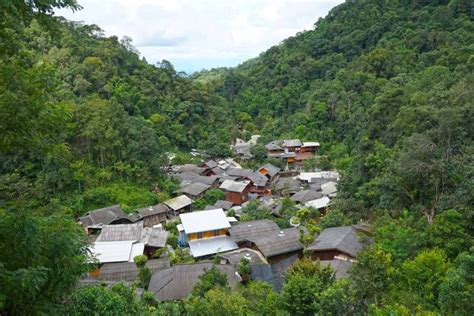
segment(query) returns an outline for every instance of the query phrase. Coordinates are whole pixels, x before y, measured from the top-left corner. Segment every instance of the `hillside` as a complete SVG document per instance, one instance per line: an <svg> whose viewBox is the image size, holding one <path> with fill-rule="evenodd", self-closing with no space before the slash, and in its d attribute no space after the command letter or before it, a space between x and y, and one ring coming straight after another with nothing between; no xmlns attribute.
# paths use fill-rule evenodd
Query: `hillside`
<svg viewBox="0 0 474 316"><path fill-rule="evenodd" d="M176 71L166 59L154 66L139 56L130 38L105 37L99 26L70 22L52 15L56 8L81 9L74 0L5 1L0 6L0 311L4 315L65 314L69 315L112 314L195 315L413 315L470 315L474 305L474 219L474 6L470 0L348 0L315 23L314 29L297 34L236 67L212 69L188 76ZM293 235L293 243L302 245L295 264L279 274L281 281L277 289L268 283L251 280L231 289L227 277L214 268L200 276L188 297L180 301L159 302L151 291L137 296L135 286L146 290L153 272L146 267L146 256L137 256L133 286L79 286L89 271L98 271L99 263L90 261L91 243L96 236L87 236L76 218L92 210L117 204L128 213L170 199L180 185L164 172L166 166L197 162L188 151L197 147L216 159L231 155L229 146L237 137L248 140L253 133L262 135L252 150L255 159L242 163L252 171L268 161L264 145L275 139L297 139L321 142L320 157L311 161L309 169L338 170L342 176L337 185L337 196L324 213L309 207L298 208L288 196L281 197L281 214L275 214L258 201L243 207L240 221L265 220L281 238L286 235L277 224L289 225L287 218L296 218L304 229ZM345 278L336 277L335 270L310 256L308 247L323 230L333 228L356 231L350 227L368 227L361 243L357 259L343 255L342 261L352 266ZM164 222L169 248L154 252L150 259L163 256L172 264L193 264L195 259L177 245L179 221L175 218ZM203 207L218 202L225 193L216 189L193 204ZM243 277L251 275L251 267L240 261L236 268ZM265 244L285 245L263 237L258 235ZM222 216L227 220L235 215L234 210ZM219 260L219 253L209 259Z"/></svg>
<svg viewBox="0 0 474 316"><path fill-rule="evenodd" d="M400 210L407 208L417 208L432 220L430 212L455 208L464 209L473 204L473 192L469 188L473 180L472 168L468 162L473 162L473 133L472 128L474 115L473 96L473 17L468 1L350 1L331 10L327 17L318 21L313 30L298 34L234 69L230 69L222 81L220 92L230 103L234 116L253 119L240 122L243 129L262 134L262 144L276 137L286 138L318 139L333 165L346 174L343 190L347 192L340 208L349 211L379 209Z"/></svg>

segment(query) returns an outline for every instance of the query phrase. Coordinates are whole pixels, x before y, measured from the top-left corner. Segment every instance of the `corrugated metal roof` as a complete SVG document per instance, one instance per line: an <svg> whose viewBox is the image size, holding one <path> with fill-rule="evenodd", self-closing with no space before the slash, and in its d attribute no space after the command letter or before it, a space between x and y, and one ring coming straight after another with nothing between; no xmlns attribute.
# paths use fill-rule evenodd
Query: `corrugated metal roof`
<svg viewBox="0 0 474 316"><path fill-rule="evenodd" d="M317 209L323 208L328 206L330 202L330 200L328 197L324 196L324 197L306 202L305 205L305 206L310 207Z"/></svg>
<svg viewBox="0 0 474 316"><path fill-rule="evenodd" d="M232 250L237 249L238 245L228 236L216 236L218 237L205 238L193 240L188 242L190 249L191 254L196 258L209 255Z"/></svg>
<svg viewBox="0 0 474 316"><path fill-rule="evenodd" d="M321 189L324 194L328 195L332 195L338 191L337 186L337 184L338 183L330 181L332 182L328 182L321 185Z"/></svg>
<svg viewBox="0 0 474 316"><path fill-rule="evenodd" d="M117 262L126 262L130 260L132 254L137 252L138 248L133 249L133 253L132 250L134 241L112 241L110 242L95 242L91 247L91 253L98 259L100 263ZM142 255L143 253L143 247L142 249Z"/></svg>
<svg viewBox="0 0 474 316"><path fill-rule="evenodd" d="M192 200L188 197L185 195L181 195L179 196L174 198L163 202L165 204L175 211L177 211L188 206L192 204Z"/></svg>
<svg viewBox="0 0 474 316"><path fill-rule="evenodd" d="M303 142L303 147L319 147L320 145L320 143L318 142Z"/></svg>
<svg viewBox="0 0 474 316"><path fill-rule="evenodd" d="M280 168L273 165L269 163L267 163L258 169L259 172L263 170L266 170L271 177L272 177L277 174L281 170Z"/></svg>
<svg viewBox="0 0 474 316"><path fill-rule="evenodd" d="M169 234L168 231L161 229L153 229L149 237L147 245L151 247L157 247L162 248L166 246L167 239Z"/></svg>
<svg viewBox="0 0 474 316"><path fill-rule="evenodd" d="M223 210L221 209L214 209L216 210L199 211L190 213L180 214L180 218L186 234L216 230L220 229L229 228L230 224Z"/></svg>
<svg viewBox="0 0 474 316"><path fill-rule="evenodd" d="M103 227L100 234L96 240L96 242L101 242L124 241L139 241L141 240L143 224L142 222L138 222L140 223L132 224L108 225Z"/></svg>

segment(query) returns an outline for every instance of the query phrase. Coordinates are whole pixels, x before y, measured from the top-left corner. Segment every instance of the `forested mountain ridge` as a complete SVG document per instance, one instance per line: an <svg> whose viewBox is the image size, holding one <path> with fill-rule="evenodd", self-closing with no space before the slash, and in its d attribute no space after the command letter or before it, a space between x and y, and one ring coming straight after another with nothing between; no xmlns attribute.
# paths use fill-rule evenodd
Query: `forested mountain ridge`
<svg viewBox="0 0 474 316"><path fill-rule="evenodd" d="M473 95L473 17L472 4L467 1L349 1L331 10L327 17L316 22L314 30L304 32L286 40L255 58L227 72L219 88L222 95L227 98L236 117L244 117L243 128L263 134L262 143L276 137L298 137L302 139L318 139L333 165L344 172L343 190L347 193L341 201L341 208L356 211L378 208L396 210L415 207L431 221L436 210L467 207L473 204L472 142L474 117Z"/></svg>
<svg viewBox="0 0 474 316"><path fill-rule="evenodd" d="M205 71L188 77L176 72L166 60L154 66L139 58L129 39L105 38L98 27L79 24L50 16L54 7L78 7L74 0L35 1L6 1L0 5L0 309L8 314L85 314L91 310L100 314L270 314L399 315L421 314L470 315L474 305L474 247L474 151L473 136L474 117L473 68L474 45L473 4L468 0L346 1L317 22L314 29L291 38L237 67ZM204 279L198 292L182 302L160 303L145 293L139 300L133 290L122 287L76 290L79 278L91 269L83 231L75 223L76 217L92 209L119 203L128 211L164 200L177 187L160 169L168 160L166 152L198 147L218 156L227 156L230 142L237 136L247 139L252 132L263 135L254 150L258 157L267 140L296 137L321 142L323 157L317 167L341 171L338 196L324 220L324 227L344 226L367 220L373 225L373 244L359 255L348 278L335 281L332 271L306 259L288 273L281 293L275 293L269 285L256 282L233 290ZM153 183L159 187L151 193Z"/></svg>
<svg viewBox="0 0 474 316"><path fill-rule="evenodd" d="M222 145L216 138L217 133L226 140L224 147L228 152L228 141L220 130L225 124L224 118L228 117L224 98L213 93L202 84L196 83L176 72L169 62L163 61L155 67L140 59L129 39L106 38L97 26L84 25L59 19L50 19L46 25L34 18L30 23L11 32L18 38L11 42L11 52L5 50L2 59L2 77L1 118L2 174L7 188L2 194L8 197L3 201L26 194L28 203L35 201L44 206L53 198L60 204L65 203L79 213L113 202L117 197L136 193L136 198L129 198L130 207L143 206L156 202L156 197L147 193L149 186L161 176L160 167L166 162L165 151L180 148L206 147L210 138L213 145ZM130 182L129 190L102 188L117 181ZM28 183L28 188L18 188L22 182ZM137 188L136 184L143 184L143 189ZM164 191L171 191L163 186Z"/></svg>

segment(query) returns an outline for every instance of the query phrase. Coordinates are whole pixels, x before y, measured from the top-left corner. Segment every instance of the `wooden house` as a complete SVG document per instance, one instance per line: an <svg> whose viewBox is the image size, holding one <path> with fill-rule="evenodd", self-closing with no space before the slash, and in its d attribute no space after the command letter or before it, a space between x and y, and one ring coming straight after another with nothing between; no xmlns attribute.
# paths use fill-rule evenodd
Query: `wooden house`
<svg viewBox="0 0 474 316"><path fill-rule="evenodd" d="M119 204L95 210L87 213L83 216L79 218L79 222L83 225L84 228L87 233L97 233L101 230L104 225L123 224L127 223L131 223L135 221L128 217L121 208Z"/></svg>
<svg viewBox="0 0 474 316"><path fill-rule="evenodd" d="M248 201L248 197L250 190L251 186L251 182L249 181L238 182L230 180L226 180L221 184L220 188L225 191L225 200L231 202L236 205L240 205Z"/></svg>
<svg viewBox="0 0 474 316"><path fill-rule="evenodd" d="M288 140L284 140L283 142L283 146L285 150L285 152L299 152L301 148L302 144L300 140L298 139L290 139Z"/></svg>
<svg viewBox="0 0 474 316"><path fill-rule="evenodd" d="M277 180L279 176L280 168L273 165L269 163L267 163L258 169L258 172L263 175L266 176L269 181L269 182L273 182Z"/></svg>
<svg viewBox="0 0 474 316"><path fill-rule="evenodd" d="M290 228L281 230L275 222L268 220L254 220L256 221L241 222L233 226L229 229L229 233L232 239L238 244L240 248L244 247L253 249L262 253L268 263L272 264L296 255L301 256L302 254L303 246L299 240L300 234L299 230L296 228Z"/></svg>
<svg viewBox="0 0 474 316"><path fill-rule="evenodd" d="M187 212L192 210L192 199L185 195L181 195L179 196L171 199L164 202L163 203L169 207L170 211L168 212L168 216L171 217L176 216L180 213Z"/></svg>
<svg viewBox="0 0 474 316"><path fill-rule="evenodd" d="M166 221L168 212L170 211L170 208L163 203L161 203L154 206L151 206L137 210L138 219L143 221L143 225L146 227L152 227L158 224L164 224Z"/></svg>
<svg viewBox="0 0 474 316"><path fill-rule="evenodd" d="M206 184L201 182L191 182L181 188L181 192L185 195L192 199L200 199L204 197L204 193L208 190L211 189L211 185Z"/></svg>
<svg viewBox="0 0 474 316"><path fill-rule="evenodd" d="M314 154L315 153L320 149L320 145L319 142L303 142L301 148L300 152L309 152Z"/></svg>
<svg viewBox="0 0 474 316"><path fill-rule="evenodd" d="M179 237L178 241L180 246L184 246L189 245L191 254L195 257L202 257L214 254L218 252L222 252L238 248L236 243L228 236L227 237L228 230L231 226L229 220L222 209L213 209L215 210L199 211L180 215L181 224L178 225Z"/></svg>
<svg viewBox="0 0 474 316"><path fill-rule="evenodd" d="M155 295L155 298L161 302L169 300L180 300L184 299L190 295L194 286L199 280L200 276L204 274L206 270L210 269L215 265L211 262L196 262L198 263L186 264L177 264L167 269L156 272L152 276L147 290L151 292ZM214 266L222 273L225 274L231 288L241 281L240 280L236 273L235 267L231 265L222 265L218 264Z"/></svg>
<svg viewBox="0 0 474 316"><path fill-rule="evenodd" d="M312 259L327 260L332 260L336 258L351 259L355 259L358 252L364 248L364 244L356 228L352 226L344 226L340 227L335 227L324 229L311 245L307 249L312 252Z"/></svg>
<svg viewBox="0 0 474 316"><path fill-rule="evenodd" d="M265 147L269 156L277 156L285 152L285 150L282 146L284 141L274 140L265 145Z"/></svg>

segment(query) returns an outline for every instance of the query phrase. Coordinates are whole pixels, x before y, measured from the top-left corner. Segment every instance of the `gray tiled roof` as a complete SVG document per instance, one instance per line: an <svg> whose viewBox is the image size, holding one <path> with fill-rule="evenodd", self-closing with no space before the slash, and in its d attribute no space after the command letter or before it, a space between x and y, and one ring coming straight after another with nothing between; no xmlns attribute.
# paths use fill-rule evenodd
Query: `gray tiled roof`
<svg viewBox="0 0 474 316"><path fill-rule="evenodd" d="M247 240L248 237L259 234L264 234L268 232L278 232L279 228L277 224L270 220L255 220L253 221L241 222L236 225L232 226L229 230L230 235L235 242L239 242Z"/></svg>
<svg viewBox="0 0 474 316"><path fill-rule="evenodd" d="M242 257L243 258L249 258L251 263L253 264L258 263L263 263L267 262L265 260L259 252L255 250L247 248L241 248L228 252L224 253L220 253L217 255L221 258L225 259L231 264L235 266L238 264Z"/></svg>
<svg viewBox="0 0 474 316"><path fill-rule="evenodd" d="M337 250L353 257L356 257L357 252L364 248L364 245L361 241L356 229L352 226L343 226L341 227L336 227L324 229L311 245L308 248L308 250L315 251L333 250Z"/></svg>
<svg viewBox="0 0 474 316"><path fill-rule="evenodd" d="M222 208L224 210L229 210L233 205L233 203L229 201L221 200L219 200L214 203L214 207L218 208Z"/></svg>
<svg viewBox="0 0 474 316"><path fill-rule="evenodd" d="M167 239L169 234L168 231L160 229L152 229L151 233L148 239L148 246L153 247L162 248L166 246Z"/></svg>
<svg viewBox="0 0 474 316"><path fill-rule="evenodd" d="M275 140L270 142L265 145L265 148L270 151L273 150L282 150L283 148L281 147L282 143L283 142L279 140Z"/></svg>
<svg viewBox="0 0 474 316"><path fill-rule="evenodd" d="M165 213L170 210L169 209L165 204L161 203L156 205L144 208L142 208L138 210L137 211L141 218L151 216L162 213Z"/></svg>
<svg viewBox="0 0 474 316"><path fill-rule="evenodd" d="M211 188L211 186L207 184L199 182L193 182L183 187L181 190L182 193L188 194L192 196L197 196L201 194L207 190Z"/></svg>
<svg viewBox="0 0 474 316"><path fill-rule="evenodd" d="M249 237L249 240L256 244L259 249L265 257L269 257L281 254L286 253L302 250L303 246L299 240L300 234L299 230L296 228L290 228L279 231L274 231Z"/></svg>
<svg viewBox="0 0 474 316"><path fill-rule="evenodd" d="M183 299L190 295L194 286L206 269L211 269L213 264L210 262L198 262L200 263L186 264L179 264L165 270L159 271L153 274L149 284L148 291L153 292L158 300L162 301ZM215 265L219 270L226 275L230 285L235 285L238 281L235 272L235 268L230 265Z"/></svg>
<svg viewBox="0 0 474 316"><path fill-rule="evenodd" d="M179 173L188 172L193 172L199 175L203 174L206 170L206 168L200 167L194 164L186 164L184 165L179 167L178 170Z"/></svg>
<svg viewBox="0 0 474 316"><path fill-rule="evenodd" d="M296 193L291 197L291 201L292 200L299 203L304 203L313 200L321 198L324 195L320 192L318 192L314 190L304 190Z"/></svg>
<svg viewBox="0 0 474 316"><path fill-rule="evenodd" d="M117 282L121 281L128 282L132 282L136 280L138 275L138 270L134 262L121 262L119 263L107 263L103 265L100 269L100 274L98 279L104 281ZM158 259L151 259L147 261L146 266L151 268L152 272L156 272L170 267L169 259L166 255Z"/></svg>
<svg viewBox="0 0 474 316"><path fill-rule="evenodd" d="M84 216L80 217L79 219L84 226L108 225L109 224L116 220L123 219L127 219L127 216L121 208L119 204L99 209L89 212Z"/></svg>
<svg viewBox="0 0 474 316"><path fill-rule="evenodd" d="M140 223L132 224L108 225L104 226L100 234L96 240L96 242L126 241L139 241L142 239L143 223L139 222Z"/></svg>
<svg viewBox="0 0 474 316"><path fill-rule="evenodd" d="M266 164L259 168L259 171L263 169L267 170L268 174L271 177L275 176L281 170L280 168L273 165L269 163Z"/></svg>
<svg viewBox="0 0 474 316"><path fill-rule="evenodd" d="M301 141L298 139L290 139L288 140L284 140L283 142L283 146L286 147L301 147L302 145Z"/></svg>
<svg viewBox="0 0 474 316"><path fill-rule="evenodd" d="M291 193L300 191L301 187L301 183L297 180L294 179L290 177L281 177L275 182L274 186L275 190L280 191L290 192Z"/></svg>

